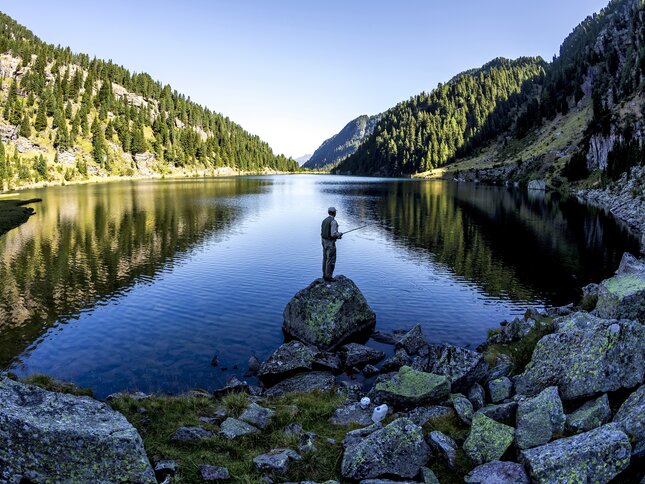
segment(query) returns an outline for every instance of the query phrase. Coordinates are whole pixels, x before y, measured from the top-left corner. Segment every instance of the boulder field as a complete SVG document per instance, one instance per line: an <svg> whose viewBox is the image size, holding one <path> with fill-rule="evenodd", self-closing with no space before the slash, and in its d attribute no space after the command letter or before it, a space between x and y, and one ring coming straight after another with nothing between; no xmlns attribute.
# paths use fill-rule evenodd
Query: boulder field
<svg viewBox="0 0 645 484"><path fill-rule="evenodd" d="M614 478L640 481L645 450L645 333L642 289L645 285L645 263L626 253L615 276L585 290L585 311L572 305L540 311L530 308L523 317L501 324L476 351L447 344L429 344L420 325L391 333L373 333L376 317L354 283L341 275L335 282L316 281L295 295L285 310L283 328L288 340L262 362L248 363L259 385L232 378L226 386L202 397L217 400L232 393L249 394L244 409L234 415L225 412L203 420L206 426L177 427L168 438L185 446L216 438L242 442L275 432L276 400L294 392L342 396L342 403L329 416L328 426L345 428L342 441L328 440L322 445L337 445L340 457L330 479L364 483L441 482L431 469L444 468L467 483L506 483L611 482ZM0 480L34 482L88 480L142 482L155 482L154 474L136 430L117 412L91 398L57 394L4 378L0 379ZM279 447L253 457L253 468L269 482L285 482L292 466L314 461L323 440L303 424L288 424L283 431L292 438L293 448ZM204 480L234 480L227 468L203 464L199 469ZM372 419L375 407L385 404L389 407L384 420ZM378 350L368 344L370 335L381 344ZM382 350L384 344L393 346L388 359ZM168 467L165 459L154 464ZM371 402L360 404L366 395Z"/></svg>

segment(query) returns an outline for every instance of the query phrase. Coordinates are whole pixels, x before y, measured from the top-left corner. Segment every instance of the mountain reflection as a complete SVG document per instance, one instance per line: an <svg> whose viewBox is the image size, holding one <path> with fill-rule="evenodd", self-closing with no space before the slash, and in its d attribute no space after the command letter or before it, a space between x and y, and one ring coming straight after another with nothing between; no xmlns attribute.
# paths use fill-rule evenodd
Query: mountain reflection
<svg viewBox="0 0 645 484"><path fill-rule="evenodd" d="M125 291L136 282L150 280L168 265L176 261L207 238L221 232L242 216L243 207L226 201L228 197L262 192L266 182L258 179L223 179L215 181L188 180L160 182L109 183L95 186L79 186L48 190L36 216L26 224L0 238L0 367L5 366L47 331L55 322L73 319L82 311Z"/></svg>
<svg viewBox="0 0 645 484"><path fill-rule="evenodd" d="M556 194L532 193L517 189L437 182L418 182L401 181L384 184L369 183L341 187L339 191L345 195L357 195L353 216L363 220L369 220L384 231L398 244L448 266L457 275L475 283L491 296L521 301L543 300L551 304L565 304L576 299L580 287L590 282L597 282L615 270L625 248L637 252L638 241L602 211L583 206L572 199L561 200Z"/></svg>

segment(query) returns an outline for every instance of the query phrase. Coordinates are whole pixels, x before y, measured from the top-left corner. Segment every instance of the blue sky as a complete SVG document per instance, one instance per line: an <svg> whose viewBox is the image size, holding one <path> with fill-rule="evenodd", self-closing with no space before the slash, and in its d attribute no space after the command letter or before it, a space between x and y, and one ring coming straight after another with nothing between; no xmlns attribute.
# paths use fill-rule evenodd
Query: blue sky
<svg viewBox="0 0 645 484"><path fill-rule="evenodd" d="M482 0L310 1L136 1L84 2L64 0L3 0L0 9L31 29L40 39L121 63L132 71L145 72L216 111L221 112L270 143L274 150L295 157L310 152L359 114L376 114L419 92L428 91L463 70L476 67L497 56L513 58L524 55L540 55L549 60L557 52L563 39L582 19L604 7L609 0L545 0L528 2L515 0Z"/></svg>

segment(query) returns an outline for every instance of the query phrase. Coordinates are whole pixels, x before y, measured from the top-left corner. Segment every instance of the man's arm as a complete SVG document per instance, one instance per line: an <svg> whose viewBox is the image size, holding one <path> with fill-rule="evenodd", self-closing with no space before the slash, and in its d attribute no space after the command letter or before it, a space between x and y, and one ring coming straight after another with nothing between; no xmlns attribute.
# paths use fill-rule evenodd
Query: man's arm
<svg viewBox="0 0 645 484"><path fill-rule="evenodd" d="M338 239L342 238L342 232L338 232L338 224L337 222L334 218L331 223L331 237L334 239Z"/></svg>

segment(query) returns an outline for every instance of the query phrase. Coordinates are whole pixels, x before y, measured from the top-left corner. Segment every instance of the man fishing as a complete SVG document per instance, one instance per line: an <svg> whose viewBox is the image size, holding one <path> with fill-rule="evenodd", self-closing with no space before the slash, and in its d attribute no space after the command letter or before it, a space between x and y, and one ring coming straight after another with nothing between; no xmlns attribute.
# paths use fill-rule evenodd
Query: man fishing
<svg viewBox="0 0 645 484"><path fill-rule="evenodd" d="M328 207L328 214L329 216L322 221L321 230L321 235L323 251L323 262L322 266L323 270L323 277L325 281L334 281L333 272L335 267L336 257L336 240L341 239L343 234L338 231L338 224L335 219L336 213L336 209L333 207Z"/></svg>

